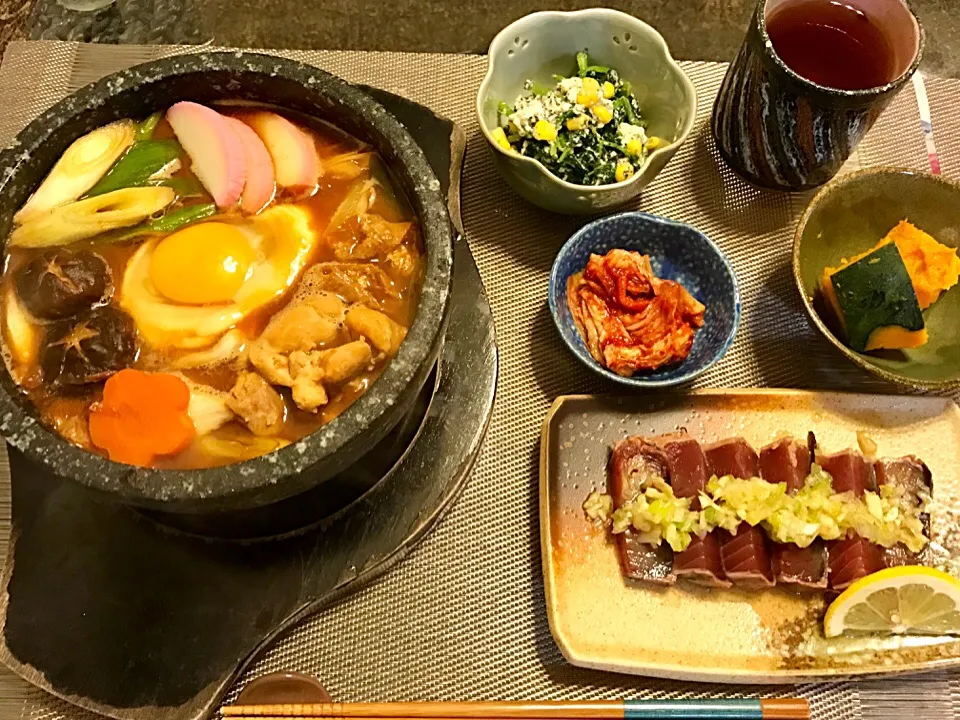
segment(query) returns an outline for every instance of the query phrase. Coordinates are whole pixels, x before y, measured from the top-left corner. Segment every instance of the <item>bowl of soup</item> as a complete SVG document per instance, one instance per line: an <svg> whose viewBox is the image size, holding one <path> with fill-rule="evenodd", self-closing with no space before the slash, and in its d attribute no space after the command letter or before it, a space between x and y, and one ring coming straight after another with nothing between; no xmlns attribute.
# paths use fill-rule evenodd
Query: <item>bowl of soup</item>
<svg viewBox="0 0 960 720"><path fill-rule="evenodd" d="M202 53L159 60L112 75L75 93L33 121L0 157L0 235L4 260L0 289L3 358L0 429L8 443L48 471L134 505L171 512L208 513L261 507L316 488L374 447L408 410L438 357L448 310L453 233L439 183L419 147L396 119L366 94L323 71L296 62L252 53Z"/></svg>

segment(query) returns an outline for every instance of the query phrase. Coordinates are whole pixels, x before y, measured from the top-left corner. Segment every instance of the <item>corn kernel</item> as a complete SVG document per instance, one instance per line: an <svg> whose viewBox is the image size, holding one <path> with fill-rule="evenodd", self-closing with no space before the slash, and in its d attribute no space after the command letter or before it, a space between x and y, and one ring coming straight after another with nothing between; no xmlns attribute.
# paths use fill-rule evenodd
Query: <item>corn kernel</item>
<svg viewBox="0 0 960 720"><path fill-rule="evenodd" d="M557 129L555 125L546 120L538 120L534 127L534 137L538 140L549 142L553 142L557 136Z"/></svg>
<svg viewBox="0 0 960 720"><path fill-rule="evenodd" d="M600 100L600 96L599 92L588 92L587 90L583 90L578 93L576 100L577 104L589 107L595 106Z"/></svg>
<svg viewBox="0 0 960 720"><path fill-rule="evenodd" d="M594 78L587 77L582 79L582 87L584 91L591 93L600 93L600 83Z"/></svg>
<svg viewBox="0 0 960 720"><path fill-rule="evenodd" d="M634 166L629 162L624 160L618 163L615 170L615 178L617 182L622 182L628 179L634 175Z"/></svg>
<svg viewBox="0 0 960 720"><path fill-rule="evenodd" d="M639 157L642 153L644 148L644 143L640 139L636 138L627 142L626 147L627 153L631 155Z"/></svg>
<svg viewBox="0 0 960 720"><path fill-rule="evenodd" d="M603 125L611 121L613 117L613 113L611 109L602 104L598 104L591 107L591 111L599 123Z"/></svg>
<svg viewBox="0 0 960 720"><path fill-rule="evenodd" d="M650 136L647 140L645 144L645 148L649 151L659 147L661 143L661 139L655 136Z"/></svg>
<svg viewBox="0 0 960 720"><path fill-rule="evenodd" d="M606 80L602 85L602 94L604 98L608 99L612 98L615 94L615 88L613 84Z"/></svg>
<svg viewBox="0 0 960 720"><path fill-rule="evenodd" d="M573 117L566 120L566 129L573 131L580 130L584 128L588 120L587 115L578 115L580 116Z"/></svg>
<svg viewBox="0 0 960 720"><path fill-rule="evenodd" d="M512 148L502 127L497 127L490 132L497 145L506 150L511 150Z"/></svg>

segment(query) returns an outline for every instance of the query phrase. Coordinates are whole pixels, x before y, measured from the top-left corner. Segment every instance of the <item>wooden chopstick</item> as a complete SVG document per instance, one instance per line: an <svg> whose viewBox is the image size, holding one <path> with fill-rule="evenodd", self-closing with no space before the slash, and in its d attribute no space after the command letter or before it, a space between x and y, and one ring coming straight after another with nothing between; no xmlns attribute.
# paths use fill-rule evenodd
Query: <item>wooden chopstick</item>
<svg viewBox="0 0 960 720"><path fill-rule="evenodd" d="M558 702L450 702L388 703L236 705L222 708L222 715L230 720L350 720L586 720L645 720L669 717L673 720L810 720L809 702L801 698L779 699L709 699Z"/></svg>

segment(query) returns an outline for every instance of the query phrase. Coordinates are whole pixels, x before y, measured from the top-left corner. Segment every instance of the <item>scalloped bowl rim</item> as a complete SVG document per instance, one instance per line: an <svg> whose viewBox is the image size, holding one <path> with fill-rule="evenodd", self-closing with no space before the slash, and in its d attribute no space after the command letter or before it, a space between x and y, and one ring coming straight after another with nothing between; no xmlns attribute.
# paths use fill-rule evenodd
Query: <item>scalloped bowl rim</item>
<svg viewBox="0 0 960 720"><path fill-rule="evenodd" d="M575 11L538 11L519 18L502 29L493 39L488 47L488 67L477 94L476 105L477 118L481 131L493 149L505 157L530 165L538 170L550 181L560 187L579 192L586 190L596 191L627 187L640 181L652 158L668 151L673 151L687 140L696 123L698 104L698 94L692 81L673 57L663 36L649 24L627 13L608 8L592 8ZM547 19L560 19L564 21L574 21L577 17L614 15L652 33L668 65L672 69L691 97L692 104L681 132L674 141L657 148L647 156L642 166L628 180L600 185L583 185L567 182L554 174L538 160L518 153L505 150L493 138L483 118L482 106L488 86L496 69L496 47L514 33L515 26L535 16Z"/></svg>
<svg viewBox="0 0 960 720"><path fill-rule="evenodd" d="M909 377L876 365L866 356L851 349L832 333L816 310L807 294L800 267L800 252L803 235L809 220L826 195L840 187L873 175L888 174L916 177L946 185L960 194L960 184L948 178L911 168L894 166L876 166L843 174L829 181L812 198L798 221L794 234L792 261L792 269L795 285L801 297L801 301L812 323L822 336L852 362L863 370L894 384L925 390L947 390L960 387L960 373L955 379L935 380L923 380Z"/></svg>
<svg viewBox="0 0 960 720"><path fill-rule="evenodd" d="M738 280L732 264L719 247L704 233L692 225L649 213L638 211L624 211L599 218L584 225L567 240L557 254L550 272L548 291L548 303L555 326L568 349L589 368L601 376L627 386L651 389L671 387L688 382L698 377L721 360L730 349L738 333L742 312L742 305ZM665 380L657 380L634 376L628 377L619 375L602 366L591 356L578 332L574 333L578 340L573 340L569 337L559 319L559 313L553 291L558 281L559 261L580 238L587 231L612 220L630 216L648 222L692 231L700 237L719 259L731 282L734 297L733 320L729 334L714 356L700 366L677 377Z"/></svg>

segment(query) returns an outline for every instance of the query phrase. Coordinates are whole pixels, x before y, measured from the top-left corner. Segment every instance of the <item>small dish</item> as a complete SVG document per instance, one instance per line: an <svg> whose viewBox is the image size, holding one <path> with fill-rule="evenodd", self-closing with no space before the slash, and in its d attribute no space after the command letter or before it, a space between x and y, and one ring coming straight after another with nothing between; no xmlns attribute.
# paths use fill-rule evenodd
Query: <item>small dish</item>
<svg viewBox="0 0 960 720"><path fill-rule="evenodd" d="M697 96L692 82L671 56L664 38L649 25L627 14L613 10L596 8L572 12L539 12L528 15L507 26L493 39L488 52L488 70L477 95L477 112L480 126L492 149L496 167L507 184L528 201L548 210L568 214L587 214L618 206L637 196L666 165L689 134L696 118ZM562 180L551 173L538 161L501 148L490 134L498 125L497 104L502 101L512 104L521 93L526 80L553 85L553 74L569 76L577 52L586 49L597 62L617 69L623 79L631 82L651 134L668 141L651 153L640 170L625 182L596 186L577 185Z"/></svg>
<svg viewBox="0 0 960 720"><path fill-rule="evenodd" d="M733 342L739 325L741 309L737 280L730 264L718 247L704 234L691 226L641 212L624 212L588 223L568 240L558 254L551 270L548 301L558 331L569 349L586 365L599 374L618 383L638 388L658 388L682 384L697 377L722 358ZM591 254L605 254L614 247L649 255L656 276L680 283L698 300L706 306L704 326L697 331L690 355L684 362L630 377L623 377L599 365L591 355L577 329L566 299L567 278L585 268Z"/></svg>
<svg viewBox="0 0 960 720"><path fill-rule="evenodd" d="M953 247L960 247L960 185L939 177L900 168L874 168L844 175L825 186L811 201L796 230L793 254L793 269L796 285L812 323L825 338L860 368L886 380L919 389L944 389L960 386L960 325L956 320L960 315L960 286L947 291L923 314L930 339L926 345L912 350L859 353L846 346L830 327L818 295L819 276L825 266L837 266L839 261L870 249L900 221L906 219L944 244Z"/></svg>
<svg viewBox="0 0 960 720"><path fill-rule="evenodd" d="M694 587L681 583L665 588L624 580L614 542L585 516L582 506L590 492L605 489L610 446L628 436L672 433L685 427L704 444L738 434L758 448L786 434L801 438L812 429L824 447L855 447L857 432L866 432L890 458L914 453L928 464L934 479L931 509L934 538L946 558L960 551L953 512L960 486L960 409L948 398L763 389L700 389L690 393L652 393L634 397L562 396L555 401L544 422L540 446L540 531L546 607L551 632L564 657L574 666L695 682L769 684L836 681L855 676L902 674L960 666L960 638L913 636L824 638L820 627L826 599L823 593L792 593L778 587L759 591Z"/></svg>

